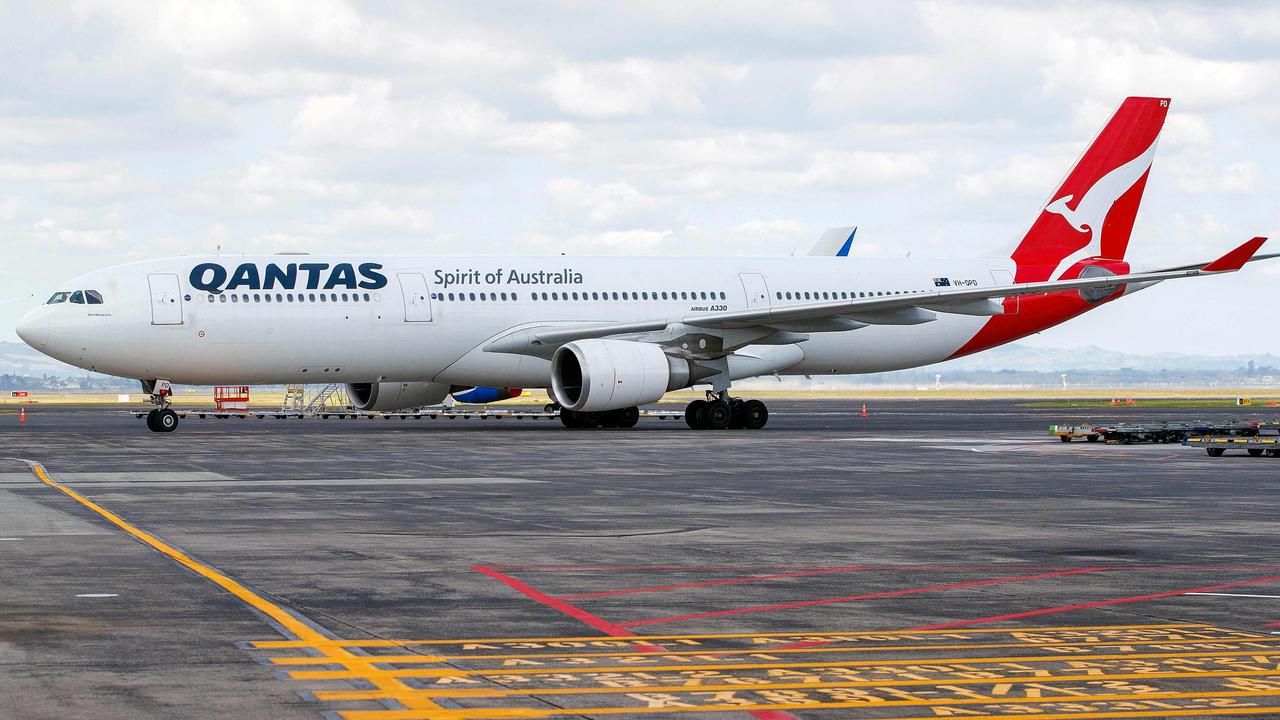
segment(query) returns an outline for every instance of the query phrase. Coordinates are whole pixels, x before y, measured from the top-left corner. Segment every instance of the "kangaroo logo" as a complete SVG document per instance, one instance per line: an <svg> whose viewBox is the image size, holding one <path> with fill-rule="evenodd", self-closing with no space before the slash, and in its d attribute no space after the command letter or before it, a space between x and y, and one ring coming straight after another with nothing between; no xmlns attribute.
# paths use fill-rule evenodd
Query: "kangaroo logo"
<svg viewBox="0 0 1280 720"><path fill-rule="evenodd" d="M1090 241L1082 248L1069 255L1059 263L1048 279L1055 280L1075 263L1085 258L1102 255L1102 229L1107 215L1116 201L1133 187L1150 168L1157 143L1153 141L1150 147L1132 160L1119 166L1102 177L1086 192L1073 209L1068 205L1074 198L1073 193L1054 200L1045 207L1045 211L1058 214L1078 232L1088 232L1091 236Z"/></svg>

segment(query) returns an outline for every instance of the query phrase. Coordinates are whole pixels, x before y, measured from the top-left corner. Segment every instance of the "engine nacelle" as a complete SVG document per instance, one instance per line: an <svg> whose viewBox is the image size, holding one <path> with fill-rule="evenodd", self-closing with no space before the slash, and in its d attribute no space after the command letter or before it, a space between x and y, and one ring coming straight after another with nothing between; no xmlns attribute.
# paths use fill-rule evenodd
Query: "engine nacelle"
<svg viewBox="0 0 1280 720"><path fill-rule="evenodd" d="M427 382L382 382L380 383L353 383L346 386L348 394L354 407L363 411L391 411L402 410L440 403L450 394L451 385Z"/></svg>
<svg viewBox="0 0 1280 720"><path fill-rule="evenodd" d="M687 387L697 379L695 369L685 360L668 356L659 345L623 340L587 339L569 343L558 348L552 358L552 396L564 408L575 411L603 411L636 406L657 401L669 390Z"/></svg>

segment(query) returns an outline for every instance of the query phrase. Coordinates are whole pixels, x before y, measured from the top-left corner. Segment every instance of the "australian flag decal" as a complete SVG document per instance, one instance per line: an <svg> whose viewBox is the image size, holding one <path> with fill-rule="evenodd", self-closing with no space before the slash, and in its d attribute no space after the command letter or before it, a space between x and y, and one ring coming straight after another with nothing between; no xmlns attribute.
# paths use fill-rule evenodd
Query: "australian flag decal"
<svg viewBox="0 0 1280 720"><path fill-rule="evenodd" d="M947 287L951 286L950 279L945 277L937 278L933 278L934 285L938 287Z"/></svg>

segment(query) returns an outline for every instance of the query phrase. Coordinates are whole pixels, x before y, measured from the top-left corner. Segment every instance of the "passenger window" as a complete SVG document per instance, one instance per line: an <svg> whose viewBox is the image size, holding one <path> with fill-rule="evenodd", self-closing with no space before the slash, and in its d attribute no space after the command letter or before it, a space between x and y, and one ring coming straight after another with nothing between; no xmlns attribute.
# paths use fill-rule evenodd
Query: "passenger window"
<svg viewBox="0 0 1280 720"><path fill-rule="evenodd" d="M541 296L542 301L547 301L548 299L548 293L544 292L543 292Z"/></svg>
<svg viewBox="0 0 1280 720"><path fill-rule="evenodd" d="M641 293L642 299L647 300L648 298L648 293L647 291Z"/></svg>
<svg viewBox="0 0 1280 720"><path fill-rule="evenodd" d="M263 295L263 300L268 303L272 302L271 294L267 293Z"/></svg>
<svg viewBox="0 0 1280 720"><path fill-rule="evenodd" d="M364 293L363 296L363 300L366 302L370 301L370 294L368 293Z"/></svg>
<svg viewBox="0 0 1280 720"><path fill-rule="evenodd" d="M223 303L227 303L227 295L219 295L219 301Z"/></svg>
<svg viewBox="0 0 1280 720"><path fill-rule="evenodd" d="M239 302L238 298L239 297L233 294L231 296L231 300L234 304L235 303Z"/></svg>
<svg viewBox="0 0 1280 720"><path fill-rule="evenodd" d="M92 290L87 290L85 293L87 304L103 304L103 298L99 292Z"/></svg>
<svg viewBox="0 0 1280 720"><path fill-rule="evenodd" d="M308 295L308 297L309 301L314 302L316 301L316 297L314 293L312 293Z"/></svg>
<svg viewBox="0 0 1280 720"><path fill-rule="evenodd" d="M319 298L320 298L320 302L326 302L326 297L324 293L320 293Z"/></svg>
<svg viewBox="0 0 1280 720"><path fill-rule="evenodd" d="M82 291L74 291L70 297L70 302L74 304L84 304L84 296Z"/></svg>
<svg viewBox="0 0 1280 720"><path fill-rule="evenodd" d="M343 302L348 302L348 294L346 293L341 293L341 298Z"/></svg>
<svg viewBox="0 0 1280 720"><path fill-rule="evenodd" d="M508 299L508 295L506 292L502 292L504 293L501 293L501 298L504 302Z"/></svg>
<svg viewBox="0 0 1280 720"><path fill-rule="evenodd" d="M510 298L513 302L518 300L518 294L516 293L511 293Z"/></svg>
<svg viewBox="0 0 1280 720"><path fill-rule="evenodd" d="M282 302L283 302L283 299L282 294L278 293L275 295L276 301L277 303Z"/></svg>
<svg viewBox="0 0 1280 720"><path fill-rule="evenodd" d="M476 300L476 294L474 293L469 293L469 298L472 302Z"/></svg>
<svg viewBox="0 0 1280 720"><path fill-rule="evenodd" d="M208 297L208 302L211 304L217 301L213 294L209 294Z"/></svg>

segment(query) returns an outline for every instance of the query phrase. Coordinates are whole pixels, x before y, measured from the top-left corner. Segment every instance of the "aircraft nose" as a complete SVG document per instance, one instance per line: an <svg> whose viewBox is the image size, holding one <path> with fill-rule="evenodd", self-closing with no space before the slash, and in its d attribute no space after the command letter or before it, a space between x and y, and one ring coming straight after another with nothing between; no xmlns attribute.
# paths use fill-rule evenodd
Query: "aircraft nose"
<svg viewBox="0 0 1280 720"><path fill-rule="evenodd" d="M49 323L47 315L37 309L29 312L19 320L15 328L16 334L26 343L36 349L41 349L47 346L49 335Z"/></svg>

